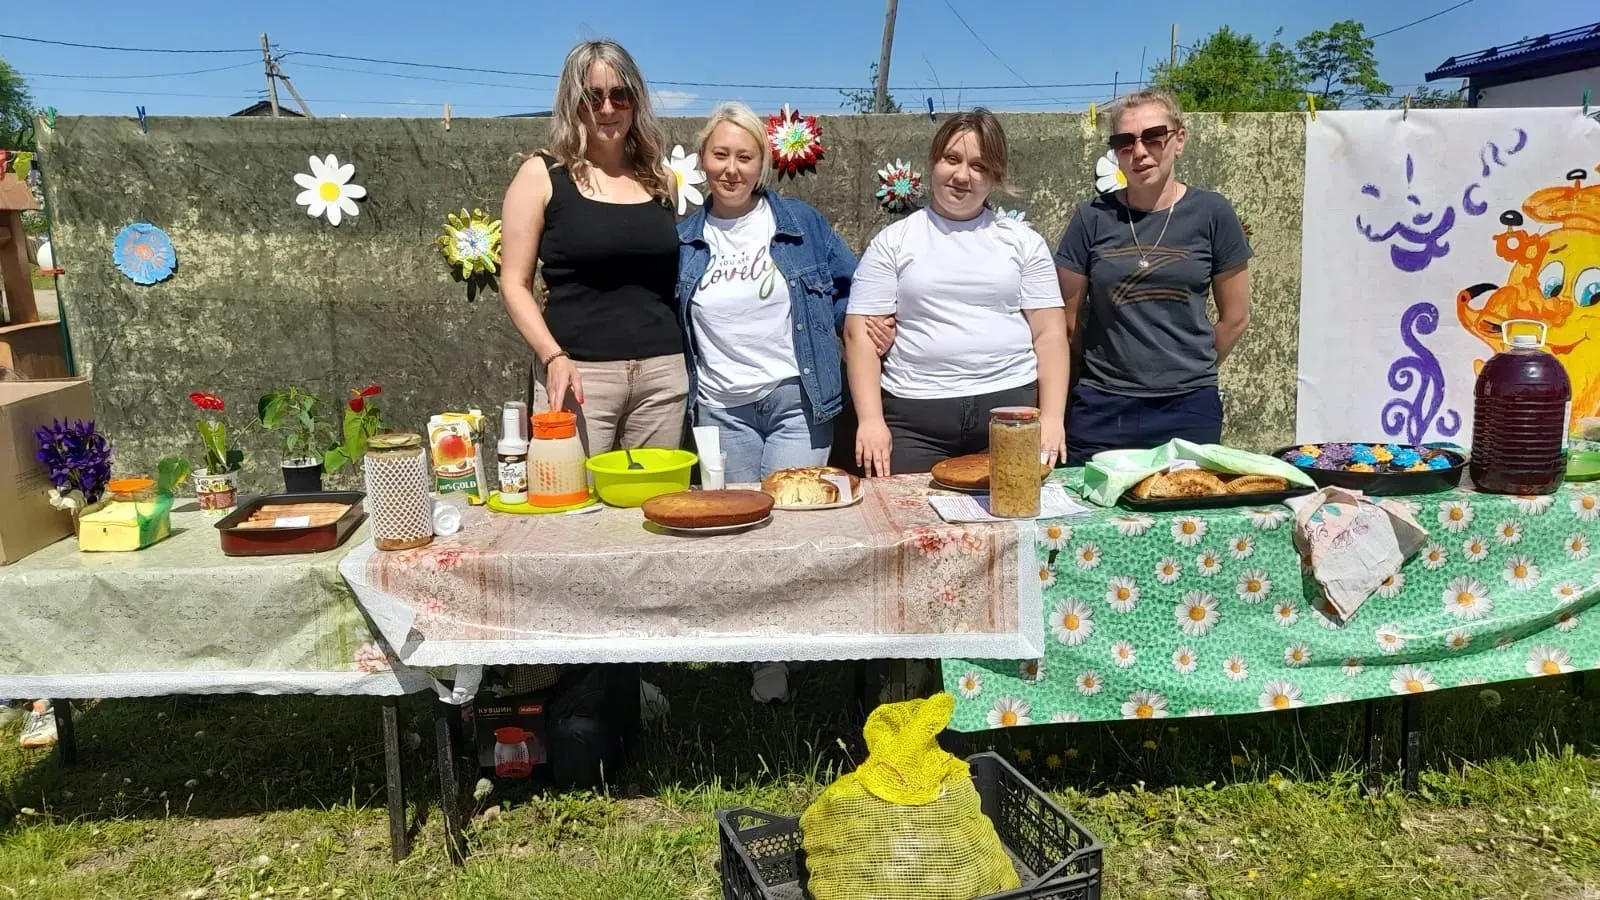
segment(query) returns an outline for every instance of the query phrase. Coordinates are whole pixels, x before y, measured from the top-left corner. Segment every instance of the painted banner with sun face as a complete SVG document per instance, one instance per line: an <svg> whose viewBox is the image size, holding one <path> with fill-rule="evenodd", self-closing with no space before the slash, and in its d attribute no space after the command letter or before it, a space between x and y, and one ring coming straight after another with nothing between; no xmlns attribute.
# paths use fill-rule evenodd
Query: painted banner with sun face
<svg viewBox="0 0 1600 900"><path fill-rule="evenodd" d="M1297 431L1298 441L1452 441L1470 446L1474 383L1483 362L1502 349L1506 323L1527 319L1544 326L1547 349L1561 359L1573 384L1573 419L1600 415L1600 122L1573 108L1322 112L1307 123Z"/></svg>

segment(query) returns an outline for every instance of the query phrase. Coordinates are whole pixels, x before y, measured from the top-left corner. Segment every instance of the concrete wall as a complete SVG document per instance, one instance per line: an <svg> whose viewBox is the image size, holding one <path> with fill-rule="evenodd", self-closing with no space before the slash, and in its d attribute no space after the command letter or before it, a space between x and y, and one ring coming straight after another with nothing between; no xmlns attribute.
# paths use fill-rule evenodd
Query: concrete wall
<svg viewBox="0 0 1600 900"><path fill-rule="evenodd" d="M487 410L522 394L530 355L492 291L472 300L432 244L449 211L479 206L497 215L519 153L540 147L548 122L528 119L455 119L447 132L438 119L150 119L147 135L129 118L61 118L40 140L60 281L61 301L80 371L93 377L100 420L117 441L119 471L144 470L165 453L199 456L188 392L214 390L246 414L263 391L295 383L338 402L353 387L380 382L391 421L415 429L434 411L476 405ZM1180 177L1229 195L1250 227L1256 252L1254 324L1223 371L1230 443L1261 449L1293 438L1304 138L1300 115L1194 116ZM817 172L779 187L817 206L857 251L892 218L873 201L877 168L895 157L924 161L935 124L923 115L828 117L821 121L827 154ZM1062 114L1005 115L1016 193L1001 204L1022 209L1053 247L1076 204L1092 194L1093 167L1105 144L1083 116ZM355 181L370 191L359 216L336 228L304 215L293 179L313 153L355 163ZM145 220L166 229L179 252L177 274L159 285L138 287L115 270L111 242L123 224ZM246 485L260 487L277 480L276 439L256 433L243 438L254 459ZM668 142L690 143L701 120L667 119Z"/></svg>
<svg viewBox="0 0 1600 900"><path fill-rule="evenodd" d="M1479 89L1475 106L1481 108L1565 107L1580 105L1585 91L1600 97L1600 65L1579 70Z"/></svg>

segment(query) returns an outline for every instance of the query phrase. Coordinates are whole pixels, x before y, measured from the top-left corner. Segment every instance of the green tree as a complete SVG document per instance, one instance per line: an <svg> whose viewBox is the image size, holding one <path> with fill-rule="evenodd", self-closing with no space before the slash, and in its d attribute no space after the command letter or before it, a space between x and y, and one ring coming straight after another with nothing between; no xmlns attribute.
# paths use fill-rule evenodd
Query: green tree
<svg viewBox="0 0 1600 900"><path fill-rule="evenodd" d="M1465 85L1456 89L1434 88L1421 84L1412 95L1410 103L1412 108L1462 108L1466 107ZM1392 101L1390 108L1398 109L1405 105L1403 98Z"/></svg>
<svg viewBox="0 0 1600 900"><path fill-rule="evenodd" d="M876 111L876 91L878 63L873 61L869 66L868 88L863 89L841 90L842 101L840 107L859 113L872 113ZM892 95L888 96L886 113L899 113L905 111Z"/></svg>
<svg viewBox="0 0 1600 900"><path fill-rule="evenodd" d="M34 113L32 101L22 76L4 60L0 58L0 149L33 149Z"/></svg>
<svg viewBox="0 0 1600 900"><path fill-rule="evenodd" d="M1345 20L1334 24L1327 29L1310 33L1295 43L1302 70L1302 80L1316 97L1318 109L1341 109L1349 100L1358 100L1367 108L1382 108L1392 87L1379 78L1373 51L1374 41L1366 36L1362 24L1353 20Z"/></svg>
<svg viewBox="0 0 1600 900"><path fill-rule="evenodd" d="M1225 26L1199 42L1176 66L1158 62L1152 73L1152 86L1173 93L1186 111L1245 112L1292 110L1299 108L1303 93L1300 67L1293 52L1276 39L1265 46L1252 35L1234 31Z"/></svg>

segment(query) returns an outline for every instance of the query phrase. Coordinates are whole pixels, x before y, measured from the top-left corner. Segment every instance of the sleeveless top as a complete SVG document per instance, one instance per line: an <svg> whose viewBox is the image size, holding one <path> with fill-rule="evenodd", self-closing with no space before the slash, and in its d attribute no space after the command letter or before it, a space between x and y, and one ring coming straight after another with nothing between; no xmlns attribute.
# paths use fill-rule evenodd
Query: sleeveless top
<svg viewBox="0 0 1600 900"><path fill-rule="evenodd" d="M645 358L684 353L684 338L675 298L679 245L674 212L658 200L625 204L602 202L582 195L567 168L541 153L549 172L553 192L546 206L539 254L549 295L544 317L553 335L573 360L597 362Z"/></svg>

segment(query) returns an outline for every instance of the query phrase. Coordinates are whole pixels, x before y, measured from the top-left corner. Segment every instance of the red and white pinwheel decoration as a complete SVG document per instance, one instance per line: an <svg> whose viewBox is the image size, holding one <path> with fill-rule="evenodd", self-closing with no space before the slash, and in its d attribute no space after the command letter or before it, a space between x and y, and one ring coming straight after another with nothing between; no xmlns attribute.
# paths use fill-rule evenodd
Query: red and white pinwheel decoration
<svg viewBox="0 0 1600 900"><path fill-rule="evenodd" d="M816 162L824 157L825 151L820 139L822 129L817 125L816 116L802 116L785 104L778 115L769 116L767 133L775 167L781 175L797 176L798 172L815 170Z"/></svg>

